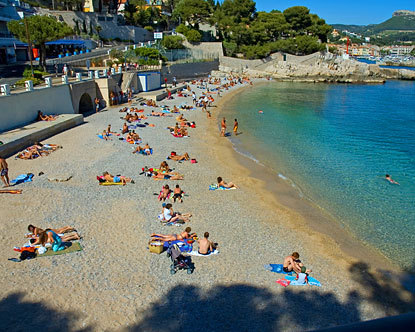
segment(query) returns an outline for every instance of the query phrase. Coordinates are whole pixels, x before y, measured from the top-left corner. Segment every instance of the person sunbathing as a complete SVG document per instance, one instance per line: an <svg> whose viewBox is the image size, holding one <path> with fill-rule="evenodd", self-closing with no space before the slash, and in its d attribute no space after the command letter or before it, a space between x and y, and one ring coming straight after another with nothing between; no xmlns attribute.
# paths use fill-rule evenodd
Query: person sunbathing
<svg viewBox="0 0 415 332"><path fill-rule="evenodd" d="M155 233L151 234L152 240L158 240L164 242L180 240L183 240L191 238L196 237L196 233L189 233L191 232L191 228L190 227L186 227L186 228L182 233L178 234L172 234L168 235L158 234Z"/></svg>
<svg viewBox="0 0 415 332"><path fill-rule="evenodd" d="M151 112L151 116L164 116L167 114L160 112L155 112L153 109Z"/></svg>
<svg viewBox="0 0 415 332"><path fill-rule="evenodd" d="M103 178L108 182L118 183L122 183L124 185L129 182L132 183L134 183L134 181L130 178L122 176L114 176L112 175L106 171L106 172L103 173Z"/></svg>
<svg viewBox="0 0 415 332"><path fill-rule="evenodd" d="M172 112L175 113L179 113L179 110L176 106L175 104Z"/></svg>
<svg viewBox="0 0 415 332"><path fill-rule="evenodd" d="M301 269L303 265L299 259L299 257L300 257L298 252L293 252L292 255L285 257L283 264L283 271L288 273L289 272L293 271L297 273L301 273Z"/></svg>
<svg viewBox="0 0 415 332"><path fill-rule="evenodd" d="M111 124L109 124L107 128L107 133L110 134L115 134L115 132L112 132L111 128Z"/></svg>
<svg viewBox="0 0 415 332"><path fill-rule="evenodd" d="M184 137L184 136L188 136L188 133L186 127L181 127L180 130L180 135Z"/></svg>
<svg viewBox="0 0 415 332"><path fill-rule="evenodd" d="M168 185L167 184L162 187L162 190L159 196L158 200L160 201L164 201L168 198L170 193L171 193L171 191Z"/></svg>
<svg viewBox="0 0 415 332"><path fill-rule="evenodd" d="M227 183L220 177L217 178L218 185L219 187L228 188L239 188L236 185L231 182Z"/></svg>
<svg viewBox="0 0 415 332"><path fill-rule="evenodd" d="M64 242L67 242L73 240L79 240L80 238L78 234L69 235L65 237L60 237L57 233L50 229L46 229L45 231L40 233L38 239L31 244L34 245L40 244L44 247L46 243L51 243L52 245L52 249L54 252L58 251L63 250L67 247Z"/></svg>
<svg viewBox="0 0 415 332"><path fill-rule="evenodd" d="M39 148L43 151L54 151L58 149L62 148L62 146L54 144L44 144L37 142L35 142L34 145L38 148Z"/></svg>
<svg viewBox="0 0 415 332"><path fill-rule="evenodd" d="M38 112L36 121L52 121L54 120L59 116L55 115L44 115L39 109Z"/></svg>
<svg viewBox="0 0 415 332"><path fill-rule="evenodd" d="M215 244L208 239L209 237L209 232L205 232L204 234L204 238L198 240L198 244L199 248L198 249L198 253L202 255L208 255L213 252L216 248L216 244Z"/></svg>
<svg viewBox="0 0 415 332"><path fill-rule="evenodd" d="M187 119L182 116L184 115L180 114L177 118L176 116L176 120L180 122L181 121L187 122Z"/></svg>
<svg viewBox="0 0 415 332"><path fill-rule="evenodd" d="M166 173L160 173L156 171L154 172L153 173L153 178L155 179L159 179L170 180L168 179L175 180L183 180L184 178L183 176L177 173L168 172Z"/></svg>
<svg viewBox="0 0 415 332"><path fill-rule="evenodd" d="M28 226L28 231L32 234L26 237L38 237L40 233L44 232L45 230L42 229L31 224L29 225ZM53 231L58 234L62 234L70 232L76 232L76 228L70 226L66 226L61 228L55 229L53 229L49 228Z"/></svg>
<svg viewBox="0 0 415 332"><path fill-rule="evenodd" d="M175 161L190 160L190 157L187 152L182 155L177 155L173 152L171 152L171 155L167 158Z"/></svg>
<svg viewBox="0 0 415 332"><path fill-rule="evenodd" d="M162 172L169 172L170 170L168 163L165 161L163 161L160 165L159 169L161 173Z"/></svg>
<svg viewBox="0 0 415 332"><path fill-rule="evenodd" d="M105 131L107 130L104 130L101 135L104 140L109 140L109 138L110 134Z"/></svg>
<svg viewBox="0 0 415 332"><path fill-rule="evenodd" d="M174 196L173 197L173 201L176 202L176 199L180 201L182 204L183 202L183 192L179 185L177 184L173 192Z"/></svg>
<svg viewBox="0 0 415 332"><path fill-rule="evenodd" d="M129 129L127 124L128 123L124 122L122 130L122 134L128 133Z"/></svg>

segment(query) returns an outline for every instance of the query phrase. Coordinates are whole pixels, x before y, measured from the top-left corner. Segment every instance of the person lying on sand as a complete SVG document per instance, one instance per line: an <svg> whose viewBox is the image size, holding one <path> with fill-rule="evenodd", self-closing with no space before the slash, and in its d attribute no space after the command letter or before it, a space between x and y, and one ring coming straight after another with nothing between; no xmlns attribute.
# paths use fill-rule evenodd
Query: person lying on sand
<svg viewBox="0 0 415 332"><path fill-rule="evenodd" d="M46 243L51 243L52 245L52 249L54 252L58 251L63 250L67 247L66 246L64 242L66 242L74 240L79 240L80 238L78 234L74 234L68 235L64 237L60 237L57 233L50 229L46 229L45 231L40 233L38 239L37 239L31 244L34 245L40 244L44 247Z"/></svg>
<svg viewBox="0 0 415 332"><path fill-rule="evenodd" d="M180 135L183 136L188 136L188 133L186 127L181 127L180 130Z"/></svg>
<svg viewBox="0 0 415 332"><path fill-rule="evenodd" d="M196 233L190 233L192 228L188 227L181 233L179 234L172 234L168 235L158 234L155 233L151 234L152 240L158 240L164 242L172 241L181 240L192 238L196 236Z"/></svg>
<svg viewBox="0 0 415 332"><path fill-rule="evenodd" d="M151 149L147 142L146 144L143 148L142 148L139 144L136 148L132 153L134 154L135 153L140 153L148 155L152 154L151 153Z"/></svg>
<svg viewBox="0 0 415 332"><path fill-rule="evenodd" d="M0 157L0 176L4 184L4 187L9 187L10 185L10 180L8 174L8 165L5 159Z"/></svg>
<svg viewBox="0 0 415 332"><path fill-rule="evenodd" d="M209 237L209 232L205 232L204 234L204 238L198 240L198 244L199 248L198 249L198 253L202 255L208 255L213 252L216 248L217 244L215 244L208 239Z"/></svg>
<svg viewBox="0 0 415 332"><path fill-rule="evenodd" d="M27 237L38 237L40 233L44 232L45 230L30 224L29 226L28 224L28 231L32 234L27 235ZM56 233L58 234L62 234L70 232L76 232L76 228L70 226L66 226L58 229L54 229L48 228L50 229Z"/></svg>
<svg viewBox="0 0 415 332"><path fill-rule="evenodd" d="M124 185L129 182L132 183L134 183L134 181L130 178L122 176L114 176L105 171L103 174L103 178L108 182L118 183L122 183Z"/></svg>
<svg viewBox="0 0 415 332"><path fill-rule="evenodd" d="M175 172L174 173L172 172L160 173L156 171L154 172L153 173L153 177L154 179L175 180L183 180L184 178L183 176Z"/></svg>
<svg viewBox="0 0 415 332"><path fill-rule="evenodd" d="M55 115L45 115L39 110L38 109L38 113L36 121L52 121L54 120L59 116Z"/></svg>
<svg viewBox="0 0 415 332"><path fill-rule="evenodd" d="M185 122L189 121L185 118L184 118L183 114L180 114L177 118L176 116L176 120L180 122L181 121Z"/></svg>
<svg viewBox="0 0 415 332"><path fill-rule="evenodd" d="M298 252L293 252L292 255L288 256L284 259L283 266L283 271L285 272L289 272L293 271L297 273L301 273L301 267L303 267L303 265L299 259L299 257L300 257Z"/></svg>
<svg viewBox="0 0 415 332"><path fill-rule="evenodd" d="M168 197L171 192L171 191L168 185L167 184L162 187L162 190L158 199L160 201L165 201Z"/></svg>
<svg viewBox="0 0 415 332"><path fill-rule="evenodd" d="M221 178L223 177L218 177L217 179L218 185L219 187L230 188L239 188L236 185L231 182L227 183Z"/></svg>
<svg viewBox="0 0 415 332"><path fill-rule="evenodd" d="M176 153L175 152L171 152L170 156L167 158L175 161L190 160L190 157L187 152L182 155L176 155Z"/></svg>
<svg viewBox="0 0 415 332"><path fill-rule="evenodd" d="M395 184L399 185L399 183L397 181L393 180L389 174L386 174L385 177L386 180L393 184Z"/></svg>
<svg viewBox="0 0 415 332"><path fill-rule="evenodd" d="M180 214L174 212L172 208L172 204L168 203L163 208L162 213L162 217L163 215L162 221L167 222L174 222L178 221L189 222L190 220L189 218L193 215L189 213Z"/></svg>
<svg viewBox="0 0 415 332"><path fill-rule="evenodd" d="M165 116L168 114L161 112L155 112L154 110L152 111L151 112L151 116Z"/></svg>

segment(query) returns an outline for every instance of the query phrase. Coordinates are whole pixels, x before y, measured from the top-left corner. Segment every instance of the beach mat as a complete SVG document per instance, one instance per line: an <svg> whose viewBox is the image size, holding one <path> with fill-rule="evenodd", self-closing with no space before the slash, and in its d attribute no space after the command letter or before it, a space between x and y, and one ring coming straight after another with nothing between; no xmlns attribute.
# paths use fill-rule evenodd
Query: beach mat
<svg viewBox="0 0 415 332"><path fill-rule="evenodd" d="M99 185L104 186L120 185L124 185L123 184L122 182L116 182L118 183L112 182L99 182Z"/></svg>
<svg viewBox="0 0 415 332"><path fill-rule="evenodd" d="M283 274L289 275L289 276L293 275L293 272L287 272L283 271L283 264L268 264L264 265L264 267L265 269L270 271L271 272Z"/></svg>
<svg viewBox="0 0 415 332"><path fill-rule="evenodd" d="M55 252L50 248L44 254L36 256L39 257L43 257L50 256L59 255L76 252L84 250L83 249L79 242L71 242L71 246L63 250Z"/></svg>
<svg viewBox="0 0 415 332"><path fill-rule="evenodd" d="M316 279L310 276L307 276L307 280L309 285L321 287L321 283ZM286 276L285 279L291 281L291 284L292 285L307 285L305 284L298 284L292 283L293 282L297 279L296 278L295 276Z"/></svg>
<svg viewBox="0 0 415 332"><path fill-rule="evenodd" d="M209 190L213 191L214 190L234 190L238 188L232 187L233 188L228 188L220 186L217 185L217 184L213 184L209 186Z"/></svg>
<svg viewBox="0 0 415 332"><path fill-rule="evenodd" d="M22 174L18 176L14 179L9 182L12 184L17 185L21 183L30 182L32 182L32 177L33 179L34 174L30 173L26 174Z"/></svg>
<svg viewBox="0 0 415 332"><path fill-rule="evenodd" d="M214 250L214 251L207 255L203 255L199 253L200 252L194 250L189 253L189 255L196 256L204 257L208 257L210 256L219 254L219 251L218 250Z"/></svg>

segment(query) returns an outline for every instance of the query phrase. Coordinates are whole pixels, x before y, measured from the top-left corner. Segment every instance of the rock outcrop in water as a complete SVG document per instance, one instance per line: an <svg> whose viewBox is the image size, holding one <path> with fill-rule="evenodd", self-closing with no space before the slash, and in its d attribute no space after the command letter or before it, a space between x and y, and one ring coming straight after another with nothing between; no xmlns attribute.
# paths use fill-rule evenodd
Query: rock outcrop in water
<svg viewBox="0 0 415 332"><path fill-rule="evenodd" d="M233 72L241 73L253 77L263 77L268 76L280 80L314 82L349 83L383 83L388 79L396 79L415 80L415 71L403 69L397 69L381 68L377 65L362 63L352 59L344 59L328 53L324 54L316 53L307 57L290 56L279 54L275 54L264 60L244 60L224 57L220 59L219 71L228 73Z"/></svg>

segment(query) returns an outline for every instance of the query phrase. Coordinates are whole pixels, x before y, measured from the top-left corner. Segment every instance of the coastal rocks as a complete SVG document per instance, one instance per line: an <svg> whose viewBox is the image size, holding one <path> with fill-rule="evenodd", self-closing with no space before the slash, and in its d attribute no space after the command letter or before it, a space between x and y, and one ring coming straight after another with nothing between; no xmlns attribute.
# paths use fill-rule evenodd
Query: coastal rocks
<svg viewBox="0 0 415 332"><path fill-rule="evenodd" d="M230 72L247 75L251 77L272 77L278 80L283 80L307 82L353 83L383 83L388 79L392 79L415 80L415 71L403 69L393 69L381 68L377 65L363 63L353 60L331 57L315 56L314 58L301 61L297 58L293 61L284 60L280 58L272 60L259 66L249 64L249 60L244 60L244 66L241 63L226 61L226 65L221 63L219 67L219 71L225 74ZM253 62L258 60L252 60Z"/></svg>

